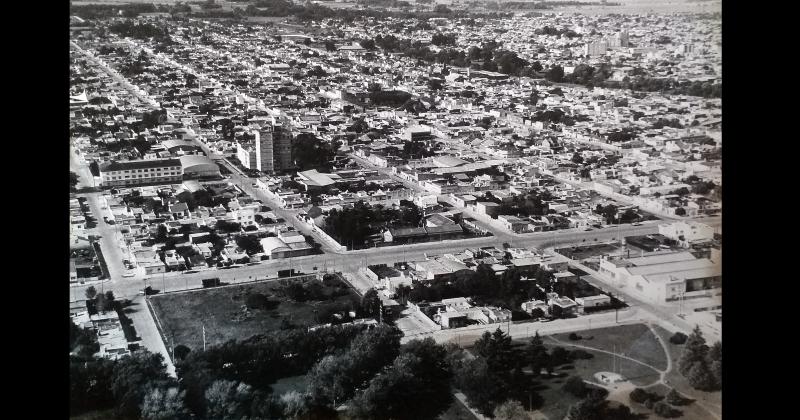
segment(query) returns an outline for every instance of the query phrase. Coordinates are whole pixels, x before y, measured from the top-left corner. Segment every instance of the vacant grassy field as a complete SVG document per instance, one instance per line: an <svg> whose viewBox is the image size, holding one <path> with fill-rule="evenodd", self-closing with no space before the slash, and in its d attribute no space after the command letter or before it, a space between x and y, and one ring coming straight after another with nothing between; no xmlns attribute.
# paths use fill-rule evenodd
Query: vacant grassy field
<svg viewBox="0 0 800 420"><path fill-rule="evenodd" d="M588 330L577 332L582 339L575 341L568 340L569 334L556 334L551 337L563 342L613 352L635 359L661 370L667 369L667 357L662 347L650 329L645 324L635 324L615 327Z"/></svg>
<svg viewBox="0 0 800 420"><path fill-rule="evenodd" d="M320 300L310 300L302 302L293 301L286 296L286 281L275 281L223 287L180 293L157 295L150 298L151 304L163 328L167 344L172 339L175 345L183 344L192 349L203 348L202 330L205 325L207 345L217 345L232 339L240 340L277 330L290 324L297 327L304 327L321 323L332 312L344 310L350 307L357 307L358 296L338 279L320 288L327 298ZM245 303L248 296L257 293L265 295L269 303L264 309L249 309Z"/></svg>

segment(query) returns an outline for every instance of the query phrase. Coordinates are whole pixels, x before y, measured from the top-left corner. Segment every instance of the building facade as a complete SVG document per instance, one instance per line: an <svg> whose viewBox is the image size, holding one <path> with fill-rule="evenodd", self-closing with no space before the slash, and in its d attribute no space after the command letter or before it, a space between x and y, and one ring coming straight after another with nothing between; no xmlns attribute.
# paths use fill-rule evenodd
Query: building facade
<svg viewBox="0 0 800 420"><path fill-rule="evenodd" d="M291 132L281 125L277 124L266 125L259 130L254 132L255 136L255 168L260 171L270 173L278 172L292 167L291 141L292 137Z"/></svg>
<svg viewBox="0 0 800 420"><path fill-rule="evenodd" d="M109 162L100 166L101 182L103 186L121 186L147 184L160 182L165 183L180 182L183 176L181 161L178 159L154 159L152 160L144 160L113 162Z"/></svg>

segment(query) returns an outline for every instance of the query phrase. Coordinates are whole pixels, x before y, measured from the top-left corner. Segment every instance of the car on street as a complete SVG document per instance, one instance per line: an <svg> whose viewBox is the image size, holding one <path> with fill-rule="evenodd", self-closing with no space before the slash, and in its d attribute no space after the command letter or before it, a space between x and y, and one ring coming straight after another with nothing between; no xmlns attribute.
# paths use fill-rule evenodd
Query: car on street
<svg viewBox="0 0 800 420"><path fill-rule="evenodd" d="M634 223L633 226L641 226L644 224L640 223Z"/></svg>
<svg viewBox="0 0 800 420"><path fill-rule="evenodd" d="M594 230L590 227L586 227L588 228L584 229L584 231L590 231Z"/></svg>
<svg viewBox="0 0 800 420"><path fill-rule="evenodd" d="M182 272L185 274L190 274L197 273L200 271L194 270L189 270Z"/></svg>
<svg viewBox="0 0 800 420"><path fill-rule="evenodd" d="M134 277L136 275L135 272L129 271L124 273L123 273L122 277L128 278L130 277Z"/></svg>

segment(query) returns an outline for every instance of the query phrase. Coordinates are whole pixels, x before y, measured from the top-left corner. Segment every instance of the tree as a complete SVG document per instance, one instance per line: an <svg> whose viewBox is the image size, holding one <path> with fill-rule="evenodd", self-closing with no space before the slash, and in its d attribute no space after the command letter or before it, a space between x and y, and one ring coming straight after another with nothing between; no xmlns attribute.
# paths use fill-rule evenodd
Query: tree
<svg viewBox="0 0 800 420"><path fill-rule="evenodd" d="M94 299L97 294L96 288L93 286L89 286L85 291L85 295L88 300L90 300Z"/></svg>
<svg viewBox="0 0 800 420"><path fill-rule="evenodd" d="M572 157L571 161L574 163L579 165L583 163L584 159L583 158L579 152L575 152Z"/></svg>
<svg viewBox="0 0 800 420"><path fill-rule="evenodd" d="M263 251L260 241L256 236L250 235L241 235L236 238L236 243L238 247L245 251L248 255L252 255Z"/></svg>
<svg viewBox="0 0 800 420"><path fill-rule="evenodd" d="M563 81L564 77L564 70L562 66L555 65L548 69L545 75L545 79L552 82L558 83Z"/></svg>
<svg viewBox="0 0 800 420"><path fill-rule="evenodd" d="M530 364L534 378L535 377L539 376L543 368L550 366L549 359L549 355L547 350L543 343L543 342L537 331L530 341L526 349L527 360Z"/></svg>
<svg viewBox="0 0 800 420"><path fill-rule="evenodd" d="M436 91L444 89L443 88L443 84L441 79L435 78L429 78L427 84L429 89Z"/></svg>
<svg viewBox="0 0 800 420"><path fill-rule="evenodd" d="M400 354L394 361L389 369L371 379L368 387L353 399L350 408L351 417L359 419L387 418L398 419L416 419L435 418L447 409L451 401L451 394L449 381L450 373L445 359L446 351L443 346L437 344L430 338L423 340L414 340L403 346ZM413 400L413 404L407 403Z"/></svg>
<svg viewBox="0 0 800 420"><path fill-rule="evenodd" d="M494 408L500 403L508 398L508 394L505 385L500 379L498 373L490 369L484 357L480 356L468 361L457 368L455 373L456 385L467 397L471 405L483 413L488 415L493 412Z"/></svg>
<svg viewBox="0 0 800 420"><path fill-rule="evenodd" d="M360 41L359 40L359 45L363 48L369 50L374 50L375 48L375 41L372 39L365 39Z"/></svg>
<svg viewBox="0 0 800 420"><path fill-rule="evenodd" d="M71 171L70 172L70 190L75 192L76 188L76 187L79 182L79 178L77 174Z"/></svg>
<svg viewBox="0 0 800 420"><path fill-rule="evenodd" d="M381 301L375 289L371 288L362 296L361 303L361 308L365 315L373 317L378 315L381 307Z"/></svg>
<svg viewBox="0 0 800 420"><path fill-rule="evenodd" d="M139 416L145 394L150 392L150 384L163 382L168 380L162 354L155 354L145 351L140 351L120 359L114 367L111 384L111 390L117 403L117 408L120 415L134 418Z"/></svg>
<svg viewBox="0 0 800 420"><path fill-rule="evenodd" d="M483 336L475 342L475 349L477 353L486 358L491 368L498 370L510 370L513 366L513 354L511 344L511 338L498 327L494 333L484 332Z"/></svg>
<svg viewBox="0 0 800 420"><path fill-rule="evenodd" d="M678 368L681 374L688 377L690 371L697 362L704 361L708 352L708 347L700 329L697 325L689 336L685 344L683 352L678 362Z"/></svg>
<svg viewBox="0 0 800 420"><path fill-rule="evenodd" d="M248 416L253 397L252 387L246 384L234 381L226 380L217 380L212 383L205 393L206 403L206 417L212 419L239 419Z"/></svg>
<svg viewBox="0 0 800 420"><path fill-rule="evenodd" d="M178 360L182 360L186 358L191 351L191 349L187 346L182 344L178 344L174 349L174 354L176 359Z"/></svg>
<svg viewBox="0 0 800 420"><path fill-rule="evenodd" d="M326 50L326 51L331 52L336 51L336 46L334 42L329 40L326 40L324 43Z"/></svg>
<svg viewBox="0 0 800 420"><path fill-rule="evenodd" d="M600 420L605 418L605 413L607 410L608 402L604 398L599 398L590 393L586 398L570 406L567 412L567 417L571 420Z"/></svg>
<svg viewBox="0 0 800 420"><path fill-rule="evenodd" d="M520 402L513 400L507 400L507 401L499 405L494 409L493 414L496 420L528 420L530 417Z"/></svg>
<svg viewBox="0 0 800 420"><path fill-rule="evenodd" d="M717 384L714 376L705 360L701 360L693 364L686 376L690 384L693 388L705 391L711 391L715 390Z"/></svg>
<svg viewBox="0 0 800 420"><path fill-rule="evenodd" d="M588 391L587 387L585 383L581 377L577 376L572 376L567 379L562 387L563 390L579 398L584 397Z"/></svg>
<svg viewBox="0 0 800 420"><path fill-rule="evenodd" d="M309 372L308 392L314 405L325 406L342 402L353 395L355 390L391 362L398 355L400 339L399 331L393 327L383 325L369 330L365 330L355 337L344 353L324 357Z"/></svg>
<svg viewBox="0 0 800 420"><path fill-rule="evenodd" d="M185 391L180 391L179 388L174 386L165 388L161 386L152 386L149 391L145 394L141 408L141 418L144 420L162 420L185 419L189 419L189 412L185 405Z"/></svg>
<svg viewBox="0 0 800 420"><path fill-rule="evenodd" d="M673 388L672 387L668 393L667 393L665 397L665 401L669 404L674 405L682 405L685 401L683 397Z"/></svg>

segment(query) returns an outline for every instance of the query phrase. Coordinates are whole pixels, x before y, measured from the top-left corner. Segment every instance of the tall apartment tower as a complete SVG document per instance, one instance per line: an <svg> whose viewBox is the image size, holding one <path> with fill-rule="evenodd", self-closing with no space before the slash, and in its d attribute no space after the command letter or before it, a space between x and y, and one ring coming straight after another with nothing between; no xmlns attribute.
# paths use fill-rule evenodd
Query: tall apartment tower
<svg viewBox="0 0 800 420"><path fill-rule="evenodd" d="M291 132L286 129L283 125L276 123L266 125L254 132L255 136L256 160L256 169L263 172L272 173L287 169L292 166L291 145Z"/></svg>
<svg viewBox="0 0 800 420"><path fill-rule="evenodd" d="M260 171L270 173L274 172L273 135L271 126L267 125L254 132L255 136L255 149L256 169Z"/></svg>
<svg viewBox="0 0 800 420"><path fill-rule="evenodd" d="M627 48L629 45L629 35L627 31L620 31L617 35L619 39L620 48L621 47Z"/></svg>
<svg viewBox="0 0 800 420"><path fill-rule="evenodd" d="M285 125L276 123L272 125L273 133L273 142L274 170L279 171L291 168L293 165L291 147L292 133Z"/></svg>

